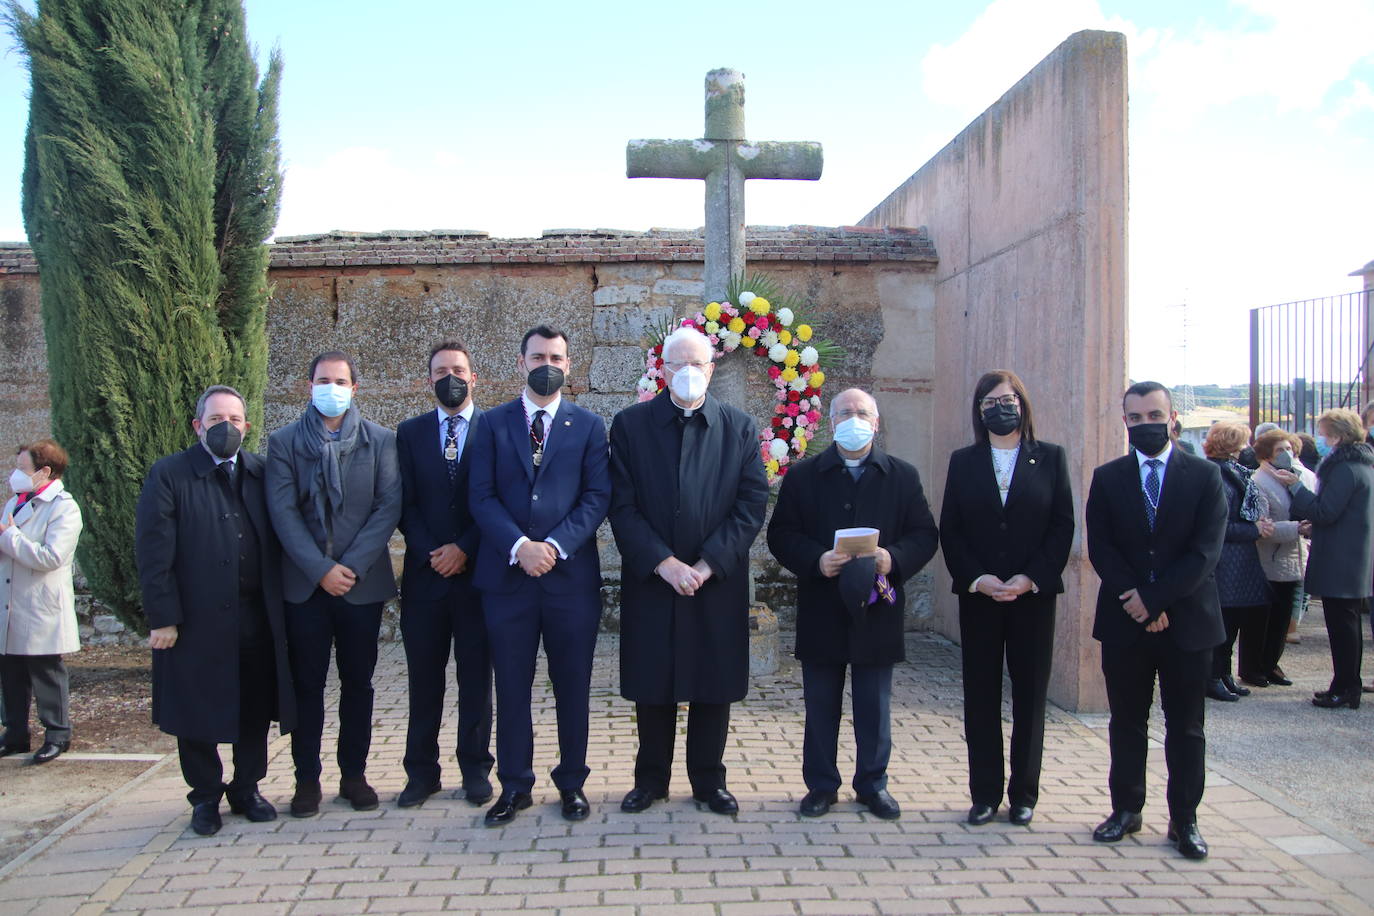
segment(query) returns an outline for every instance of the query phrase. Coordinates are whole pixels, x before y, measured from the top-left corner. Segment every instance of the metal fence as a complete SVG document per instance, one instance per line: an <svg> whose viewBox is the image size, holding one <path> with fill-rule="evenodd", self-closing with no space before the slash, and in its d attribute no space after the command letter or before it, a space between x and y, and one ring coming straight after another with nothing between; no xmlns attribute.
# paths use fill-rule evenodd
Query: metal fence
<svg viewBox="0 0 1374 916"><path fill-rule="evenodd" d="M1314 432L1315 420L1324 410L1341 406L1360 411L1374 391L1370 362L1374 347L1374 290L1292 302L1250 310L1250 426L1271 420L1292 431Z"/></svg>

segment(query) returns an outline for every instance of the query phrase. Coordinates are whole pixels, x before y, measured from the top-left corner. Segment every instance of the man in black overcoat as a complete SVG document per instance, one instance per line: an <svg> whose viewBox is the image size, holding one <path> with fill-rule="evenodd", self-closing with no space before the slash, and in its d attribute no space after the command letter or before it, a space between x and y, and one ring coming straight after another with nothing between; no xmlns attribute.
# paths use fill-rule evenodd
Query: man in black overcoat
<svg viewBox="0 0 1374 916"><path fill-rule="evenodd" d="M850 669L856 749L856 770L852 784L859 802L881 819L899 818L901 808L887 790L887 767L891 748L889 712L893 665L905 659L904 625L904 583L934 557L939 535L915 466L882 451L872 443L880 422L875 400L861 389L845 389L832 400L830 414L836 441L818 455L794 465L784 477L768 533L769 548L778 561L798 577L796 658L802 663L806 717L803 751L803 775L808 791L799 808L805 816L823 816L836 801L841 778L837 765L837 748L846 666ZM834 551L835 533L839 528L874 527L879 533L875 557L851 556Z"/></svg>
<svg viewBox="0 0 1374 916"><path fill-rule="evenodd" d="M723 755L728 732L730 704L746 696L749 676L749 550L764 521L768 490L753 419L706 393L713 368L710 342L694 328L680 328L665 340L663 353L668 389L649 401L626 408L615 417L610 436L612 496L609 518L622 559L621 606L621 694L635 703L639 741L634 786L621 803L625 812L641 812L669 793L678 703L689 702L686 759L694 800L719 814L735 814L739 806L727 787Z"/></svg>
<svg viewBox="0 0 1374 916"><path fill-rule="evenodd" d="M177 737L182 772L190 788L193 831L206 836L220 830L219 801L227 795L231 811L255 822L274 820L277 810L259 794L258 784L267 772L269 723L276 718L285 734L295 726L296 710L286 644L280 568L281 550L267 515L263 457L238 448L248 427L244 399L234 388L216 385L201 394L192 425L200 441L184 451L160 459L149 471L137 508L135 552L153 654L152 719L164 731ZM225 786L217 744L233 744L233 778Z"/></svg>
<svg viewBox="0 0 1374 916"><path fill-rule="evenodd" d="M1187 858L1202 859L1209 853L1197 827L1197 809L1203 796L1205 763L1204 696L1211 669L1211 650L1226 638L1214 575L1225 536L1228 506L1217 465L1172 446L1168 426L1176 417L1168 390L1155 381L1132 384L1123 398L1123 417L1133 451L1095 469L1086 505L1086 534L1090 561L1101 580L1092 635L1101 642L1101 659L1111 716L1109 721L1111 815L1094 830L1093 840L1113 843L1141 829L1146 787L1147 729L1156 675L1165 722L1165 754L1168 770L1169 839Z"/></svg>

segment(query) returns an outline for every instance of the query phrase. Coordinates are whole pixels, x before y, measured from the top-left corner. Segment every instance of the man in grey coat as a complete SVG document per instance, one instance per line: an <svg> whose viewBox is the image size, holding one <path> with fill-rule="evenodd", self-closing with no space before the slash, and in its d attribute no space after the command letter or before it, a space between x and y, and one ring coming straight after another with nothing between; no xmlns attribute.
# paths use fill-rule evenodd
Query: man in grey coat
<svg viewBox="0 0 1374 916"><path fill-rule="evenodd" d="M378 797L365 778L373 709L372 680L383 604L397 593L387 544L400 518L402 502L395 433L362 418L352 399L358 383L352 358L337 350L318 355L310 366L311 400L299 419L270 436L267 475L270 514L284 551L283 580L290 661L295 681L299 723L291 738L297 784L290 811L296 818L316 815L322 797L320 752L324 719L324 690L332 646L335 651L341 686L337 754L341 777L339 795L359 811L377 808Z"/></svg>

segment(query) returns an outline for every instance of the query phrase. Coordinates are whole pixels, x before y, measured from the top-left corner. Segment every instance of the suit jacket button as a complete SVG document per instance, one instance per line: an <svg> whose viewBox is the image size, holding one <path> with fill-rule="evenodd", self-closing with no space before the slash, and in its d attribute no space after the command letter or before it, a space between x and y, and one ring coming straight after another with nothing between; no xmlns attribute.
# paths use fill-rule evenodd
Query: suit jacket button
<svg viewBox="0 0 1374 916"><path fill-rule="evenodd" d="M851 504L845 504L844 507L845 510L849 510L852 508Z"/></svg>
<svg viewBox="0 0 1374 916"><path fill-rule="evenodd" d="M1001 530L1007 530L1008 526L1006 522L1001 522L999 526Z"/></svg>
<svg viewBox="0 0 1374 916"><path fill-rule="evenodd" d="M539 495L537 493L532 495L532 500L536 501L539 499Z"/></svg>

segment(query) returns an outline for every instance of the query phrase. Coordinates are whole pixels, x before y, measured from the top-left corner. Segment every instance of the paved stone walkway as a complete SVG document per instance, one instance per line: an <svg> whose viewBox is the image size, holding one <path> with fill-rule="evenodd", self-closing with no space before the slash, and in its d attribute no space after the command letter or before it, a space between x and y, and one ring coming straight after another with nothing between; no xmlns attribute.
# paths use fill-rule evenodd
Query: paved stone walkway
<svg viewBox="0 0 1374 916"><path fill-rule="evenodd" d="M1106 741L1087 723L1053 708L1048 726L1042 797L1032 827L968 827L957 649L938 637L916 635L894 681L891 789L905 810L900 822L883 822L860 810L847 793L830 816L814 821L798 816L802 707L798 673L792 668L759 682L736 712L726 764L742 810L735 820L697 811L686 796L685 772L677 771L674 798L640 815L622 814L617 802L630 785L635 740L629 705L615 694L617 641L602 637L593 689L589 821L573 826L559 818L556 794L545 777L553 762L552 701L542 672L536 685L537 804L504 829L483 828L480 810L445 791L419 809L398 810L392 800L403 784L404 660L399 645L385 646L378 670L377 723L369 775L385 799L379 811L360 813L328 800L318 818L250 824L225 812L225 830L211 839L193 835L174 754L0 871L0 914L129 912L316 913L463 911L750 914L969 913L1374 913L1374 849L1326 831L1260 787L1251 789L1211 772L1201 823L1213 853L1204 864L1186 861L1165 844L1162 753L1154 752L1144 832L1118 845L1093 844L1089 831L1108 810ZM287 739L277 739L265 795L284 808L292 790ZM852 769L852 743L841 749Z"/></svg>

